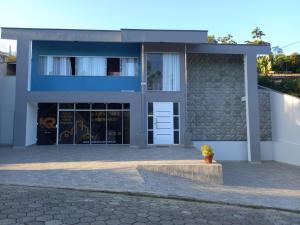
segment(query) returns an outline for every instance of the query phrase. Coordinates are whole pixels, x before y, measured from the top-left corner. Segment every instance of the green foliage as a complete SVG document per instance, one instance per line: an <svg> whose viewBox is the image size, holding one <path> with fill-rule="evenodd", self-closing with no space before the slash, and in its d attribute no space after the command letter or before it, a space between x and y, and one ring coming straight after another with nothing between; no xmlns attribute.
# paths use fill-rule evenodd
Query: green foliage
<svg viewBox="0 0 300 225"><path fill-rule="evenodd" d="M300 97L300 78L289 78L283 79L280 81L274 79L274 78L266 76L259 76L258 79L258 84L265 87L269 88L288 94L298 97Z"/></svg>
<svg viewBox="0 0 300 225"><path fill-rule="evenodd" d="M272 69L273 57L272 55L267 55L265 56L259 56L257 59L257 69L259 74L268 75Z"/></svg>
<svg viewBox="0 0 300 225"><path fill-rule="evenodd" d="M272 47L272 53L275 55L279 54L283 54L283 52L282 48L279 47L279 46L276 46Z"/></svg>
<svg viewBox="0 0 300 225"><path fill-rule="evenodd" d="M214 154L213 149L208 145L206 144L201 146L201 151L203 156L213 156Z"/></svg>
<svg viewBox="0 0 300 225"><path fill-rule="evenodd" d="M262 40L262 37L265 36L265 35L262 30L258 27L256 27L256 29L255 27L251 33L252 35L252 40L248 41L245 41L245 43L250 44L262 45L266 45L269 44L269 43Z"/></svg>
<svg viewBox="0 0 300 225"><path fill-rule="evenodd" d="M218 44L216 43L218 43L214 35L208 35L208 43Z"/></svg>
<svg viewBox="0 0 300 225"><path fill-rule="evenodd" d="M259 56L257 59L257 70L259 74L265 75L269 75L271 70L277 73L300 73L300 55L296 53L294 53L290 55L279 54L275 55Z"/></svg>
<svg viewBox="0 0 300 225"><path fill-rule="evenodd" d="M232 35L230 34L229 34L226 36L216 38L214 35L208 35L208 43L217 44L236 44L238 43L234 40Z"/></svg>
<svg viewBox="0 0 300 225"><path fill-rule="evenodd" d="M227 34L229 35L222 37L218 37L218 43L225 44L237 44L237 42L233 40L233 36L231 34Z"/></svg>
<svg viewBox="0 0 300 225"><path fill-rule="evenodd" d="M251 33L252 34L252 38L254 39L258 39L261 40L263 35L264 37L265 35L259 27L257 27L253 29Z"/></svg>

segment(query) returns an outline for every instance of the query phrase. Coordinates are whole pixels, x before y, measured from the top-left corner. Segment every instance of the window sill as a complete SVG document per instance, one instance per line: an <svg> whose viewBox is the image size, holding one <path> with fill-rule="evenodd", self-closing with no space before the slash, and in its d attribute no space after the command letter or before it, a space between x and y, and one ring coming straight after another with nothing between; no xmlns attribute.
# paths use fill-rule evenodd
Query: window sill
<svg viewBox="0 0 300 225"><path fill-rule="evenodd" d="M123 78L124 77L128 77L137 78L138 76L139 75L131 76L121 76L105 75L94 75L96 76L88 75L40 75L38 76L49 77L74 77L72 78L81 77L107 77L105 78L110 77L116 78L119 77Z"/></svg>

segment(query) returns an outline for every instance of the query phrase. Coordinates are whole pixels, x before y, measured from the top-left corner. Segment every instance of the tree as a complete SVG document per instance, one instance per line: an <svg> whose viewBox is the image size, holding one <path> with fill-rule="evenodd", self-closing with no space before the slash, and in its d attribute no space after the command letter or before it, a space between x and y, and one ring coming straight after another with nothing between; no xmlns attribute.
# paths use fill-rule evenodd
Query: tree
<svg viewBox="0 0 300 225"><path fill-rule="evenodd" d="M217 44L218 43L214 35L208 35L208 43Z"/></svg>
<svg viewBox="0 0 300 225"><path fill-rule="evenodd" d="M259 56L257 59L257 67L258 73L266 76L269 75L269 74L272 69L272 63L273 59L272 55L268 55L264 56Z"/></svg>
<svg viewBox="0 0 300 225"><path fill-rule="evenodd" d="M280 46L275 46L273 47L272 48L272 52L274 55L283 54L283 52L282 48L278 47Z"/></svg>
<svg viewBox="0 0 300 225"><path fill-rule="evenodd" d="M287 65L289 61L288 57L286 55L282 54L279 54L274 56L273 69L275 71L281 71L279 72L287 71L287 67L288 67Z"/></svg>
<svg viewBox="0 0 300 225"><path fill-rule="evenodd" d="M288 56L289 64L289 71L291 71L295 73L299 71L300 71L300 55L297 53L293 53Z"/></svg>
<svg viewBox="0 0 300 225"><path fill-rule="evenodd" d="M218 37L217 41L219 42L217 43L226 44L237 44L237 43L234 39L233 41L233 36L231 34L227 34L229 35L222 37Z"/></svg>
<svg viewBox="0 0 300 225"><path fill-rule="evenodd" d="M251 33L252 35L252 40L250 41L245 41L245 43L251 44L264 45L269 44L269 43L262 40L262 37L265 36L265 32L264 34L263 31L258 27L257 27L253 29Z"/></svg>
<svg viewBox="0 0 300 225"><path fill-rule="evenodd" d="M208 43L217 44L236 44L238 43L234 40L232 35L230 34L229 34L226 36L216 38L214 35L208 35Z"/></svg>
<svg viewBox="0 0 300 225"><path fill-rule="evenodd" d="M263 31L258 27L257 27L253 29L251 33L252 35L252 39L256 40L259 39L257 40L262 40L262 36L265 36L265 32L264 34Z"/></svg>

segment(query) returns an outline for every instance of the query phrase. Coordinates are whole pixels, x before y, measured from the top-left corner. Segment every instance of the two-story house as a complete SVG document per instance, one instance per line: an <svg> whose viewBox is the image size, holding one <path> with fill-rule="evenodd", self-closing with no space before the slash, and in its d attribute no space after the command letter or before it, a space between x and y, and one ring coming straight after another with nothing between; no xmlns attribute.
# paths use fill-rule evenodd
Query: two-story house
<svg viewBox="0 0 300 225"><path fill-rule="evenodd" d="M155 145L188 145L190 141L247 141L249 160L260 160L260 132L258 90L257 85L256 54L269 54L270 46L207 44L207 31L197 30L153 30L123 29L115 31L107 30L28 29L22 28L2 28L2 38L17 40L17 73L13 146L65 144L117 144L138 146ZM268 138L271 134L265 134Z"/></svg>

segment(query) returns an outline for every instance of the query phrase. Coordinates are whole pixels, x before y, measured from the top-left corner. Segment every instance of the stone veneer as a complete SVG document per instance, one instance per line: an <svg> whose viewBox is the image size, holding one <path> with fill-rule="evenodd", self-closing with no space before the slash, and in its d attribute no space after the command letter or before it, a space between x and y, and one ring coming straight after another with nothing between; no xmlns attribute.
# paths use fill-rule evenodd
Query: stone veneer
<svg viewBox="0 0 300 225"><path fill-rule="evenodd" d="M187 130L192 136L192 140L199 141L205 140L210 141L244 141L247 139L246 130L246 117L245 102L242 102L242 97L245 96L244 79L244 74L243 55L237 55L203 54L188 54L187 61L187 78L188 82L187 91ZM259 90L260 119L261 135L261 140L271 140L270 96L268 92L264 90Z"/></svg>

